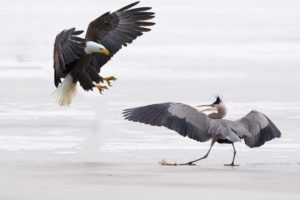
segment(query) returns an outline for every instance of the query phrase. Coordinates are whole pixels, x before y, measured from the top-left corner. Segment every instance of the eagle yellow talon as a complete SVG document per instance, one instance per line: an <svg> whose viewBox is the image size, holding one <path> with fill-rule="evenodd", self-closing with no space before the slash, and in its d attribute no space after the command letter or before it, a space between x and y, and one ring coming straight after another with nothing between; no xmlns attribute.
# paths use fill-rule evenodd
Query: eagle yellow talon
<svg viewBox="0 0 300 200"><path fill-rule="evenodd" d="M110 77L106 77L102 79L107 82L108 86L111 86L111 82L110 84L111 81L116 81L117 79L117 78L113 76L108 76Z"/></svg>
<svg viewBox="0 0 300 200"><path fill-rule="evenodd" d="M103 86L99 84L94 85L96 86L101 94L102 94L102 93L105 89L109 89L105 86Z"/></svg>

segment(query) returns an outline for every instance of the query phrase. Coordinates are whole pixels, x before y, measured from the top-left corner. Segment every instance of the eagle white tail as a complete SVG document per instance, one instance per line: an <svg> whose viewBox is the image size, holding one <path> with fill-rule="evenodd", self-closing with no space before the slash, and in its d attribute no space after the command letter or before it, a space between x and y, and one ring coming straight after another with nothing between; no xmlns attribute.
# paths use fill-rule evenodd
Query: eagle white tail
<svg viewBox="0 0 300 200"><path fill-rule="evenodd" d="M72 100L76 93L76 82L74 85L73 80L73 79L71 75L69 73L65 78L63 82L60 84L59 85L56 90L53 94L57 103L61 106L67 106L71 104Z"/></svg>

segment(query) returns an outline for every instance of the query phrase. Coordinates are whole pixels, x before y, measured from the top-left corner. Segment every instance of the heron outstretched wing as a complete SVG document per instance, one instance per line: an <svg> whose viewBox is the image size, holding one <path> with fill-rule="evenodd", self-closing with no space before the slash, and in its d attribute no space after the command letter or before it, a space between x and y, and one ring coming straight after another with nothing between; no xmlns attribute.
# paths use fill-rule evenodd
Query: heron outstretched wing
<svg viewBox="0 0 300 200"><path fill-rule="evenodd" d="M61 81L60 78L64 78L67 74L69 72L68 65L69 64L75 60L80 58L80 56L84 53L85 41L84 39L78 37L76 36L80 34L84 31L77 30L76 32L75 28L71 28L71 29L60 32L56 37L54 47L54 68L55 78L54 83L55 81L55 86L57 87Z"/></svg>
<svg viewBox="0 0 300 200"><path fill-rule="evenodd" d="M139 122L156 126L163 126L173 130L177 132L183 136L187 136L192 139L203 142L208 140L213 136L210 134L208 134L207 130L210 125L211 119L204 114L200 112L194 108L188 105L179 103L162 103L160 104L156 104L140 107L128 109L124 110L123 114L125 119L136 122Z"/></svg>
<svg viewBox="0 0 300 200"><path fill-rule="evenodd" d="M267 141L269 141L277 137L277 138L281 137L281 133L279 130L269 118L262 113L261 113L257 111L252 111L249 113L244 117L236 121L237 122L251 134L251 136L247 135L244 135L244 140L246 145L252 148L253 147L257 147L261 146Z"/></svg>
<svg viewBox="0 0 300 200"><path fill-rule="evenodd" d="M109 56L102 54L94 54L92 62L92 66L99 72L101 67L117 52L123 47L121 46L126 46L139 36L141 36L143 33L152 30L147 27L154 25L154 22L148 22L147 20L154 18L154 13L148 11L152 8L150 7L131 8L140 2L135 2L116 11L112 13L108 12L99 17L90 23L88 27L86 35L86 39L90 41L94 41L103 45L109 50L110 54Z"/></svg>

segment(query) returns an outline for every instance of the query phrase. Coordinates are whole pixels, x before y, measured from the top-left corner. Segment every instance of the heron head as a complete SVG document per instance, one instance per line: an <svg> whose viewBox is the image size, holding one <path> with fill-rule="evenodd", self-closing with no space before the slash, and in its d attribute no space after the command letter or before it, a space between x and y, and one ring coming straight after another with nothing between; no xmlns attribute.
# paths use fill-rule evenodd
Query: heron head
<svg viewBox="0 0 300 200"><path fill-rule="evenodd" d="M211 104L207 105L200 105L195 107L205 107L203 111L202 109L201 112L208 111L217 111L219 106L222 102L221 98L218 96L217 96L215 101Z"/></svg>
<svg viewBox="0 0 300 200"><path fill-rule="evenodd" d="M222 101L220 97L218 96L217 95L216 99L212 104L212 106L216 106L215 107L221 103Z"/></svg>

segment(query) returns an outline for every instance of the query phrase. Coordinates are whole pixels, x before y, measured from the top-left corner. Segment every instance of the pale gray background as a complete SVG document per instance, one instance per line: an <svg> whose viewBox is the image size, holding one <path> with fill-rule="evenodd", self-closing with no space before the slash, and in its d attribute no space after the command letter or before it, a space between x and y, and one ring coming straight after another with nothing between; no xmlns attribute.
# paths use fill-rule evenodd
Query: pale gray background
<svg viewBox="0 0 300 200"><path fill-rule="evenodd" d="M67 108L57 107L51 95L54 90L52 63L53 42L57 33L66 28L85 29L90 21L107 11L114 11L132 1L72 0L63 1L59 0L0 0L0 149L0 199L158 199L165 198L180 199L189 197L206 198L220 198L230 199L233 193L241 198L253 199L253 195L261 199L299 198L300 138L298 128L300 117L300 78L300 2L296 0L184 0L145 0L139 5L152 6L156 14L155 27L127 48L120 51L103 69L103 75L115 75L119 80L102 96L97 91L86 93L80 89L71 107ZM159 102L177 101L195 105L212 102L217 94L221 95L229 107L228 119L237 119L253 109L260 110L269 116L282 131L284 137L273 141L258 149L249 149L242 143L237 144L237 161L241 166L234 169L226 168L222 165L231 161L232 151L230 146L216 144L210 158L195 167L169 168L160 167L157 163L162 158L178 161L188 161L201 156L209 148L209 143L201 144L182 137L167 129L136 124L122 120L121 111L125 108Z"/></svg>

